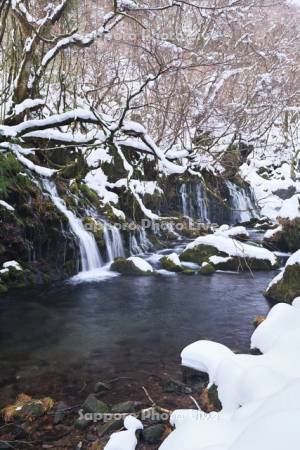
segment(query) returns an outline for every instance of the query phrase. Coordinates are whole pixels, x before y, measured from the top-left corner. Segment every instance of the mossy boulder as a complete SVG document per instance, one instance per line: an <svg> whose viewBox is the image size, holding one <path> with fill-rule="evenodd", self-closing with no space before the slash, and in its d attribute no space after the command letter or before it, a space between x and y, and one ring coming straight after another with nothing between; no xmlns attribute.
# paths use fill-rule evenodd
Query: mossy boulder
<svg viewBox="0 0 300 450"><path fill-rule="evenodd" d="M216 270L213 264L209 263L203 263L199 271L199 274L204 275L212 275Z"/></svg>
<svg viewBox="0 0 300 450"><path fill-rule="evenodd" d="M282 302L291 303L296 297L300 296L300 263L293 264L289 264L289 259L283 272L280 273L270 284L265 292L265 296L269 299L276 302ZM300 249L297 253L300 253Z"/></svg>
<svg viewBox="0 0 300 450"><path fill-rule="evenodd" d="M280 249L285 250L292 252L297 251L300 247L300 218L292 220L283 219L279 219L279 223L281 224L282 228L281 238L283 243Z"/></svg>
<svg viewBox="0 0 300 450"><path fill-rule="evenodd" d="M152 275L154 272L152 266L141 258L135 257L128 258L128 259L121 257L115 259L111 265L110 270L116 272L127 275L137 275L141 276Z"/></svg>
<svg viewBox="0 0 300 450"><path fill-rule="evenodd" d="M196 274L196 271L195 271L191 269L184 269L182 272L183 275L192 276Z"/></svg>
<svg viewBox="0 0 300 450"><path fill-rule="evenodd" d="M202 265L202 263L207 261L210 257L215 255L218 254L218 256L227 256L226 253L218 252L216 248L213 246L202 244L191 248L187 248L180 256L180 259L183 261L196 263L200 265Z"/></svg>
<svg viewBox="0 0 300 450"><path fill-rule="evenodd" d="M167 255L161 258L160 261L161 264L163 268L164 269L168 271L175 272L179 272L183 271L183 267L182 266L179 258L177 254L175 253L170 254L172 255Z"/></svg>

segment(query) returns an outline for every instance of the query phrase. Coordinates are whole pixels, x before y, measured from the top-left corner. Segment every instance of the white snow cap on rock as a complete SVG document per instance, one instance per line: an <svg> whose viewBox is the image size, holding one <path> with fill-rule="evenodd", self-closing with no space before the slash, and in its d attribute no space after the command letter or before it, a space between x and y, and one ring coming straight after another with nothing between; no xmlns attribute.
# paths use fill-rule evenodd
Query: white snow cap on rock
<svg viewBox="0 0 300 450"><path fill-rule="evenodd" d="M283 278L285 269L286 267L291 265L300 264L300 250L298 250L289 257L287 261L284 269L272 279L267 288L267 292L274 284L276 284Z"/></svg>
<svg viewBox="0 0 300 450"><path fill-rule="evenodd" d="M236 236L242 235L248 237L249 237L249 234L246 228L242 226L237 226L230 228L226 225L224 225L217 229L214 234L217 236L233 237ZM225 229L222 227L226 227Z"/></svg>
<svg viewBox="0 0 300 450"><path fill-rule="evenodd" d="M143 429L143 425L141 421L136 418L132 416L127 416L124 421L124 426L126 429L126 431L117 432L112 434L108 443L104 448L104 450L135 450L137 443L137 439L135 433L138 429Z"/></svg>
<svg viewBox="0 0 300 450"><path fill-rule="evenodd" d="M299 450L300 401L300 393L300 314L298 297L294 305L278 304L270 311L266 320L259 325L252 337L252 345L260 349L263 355L235 354L223 345L207 341L199 341L185 348L182 353L182 364L209 373L210 383L217 384L219 397L223 408L221 412L207 414L201 411L181 410L172 413L171 422L176 428L160 446L160 450L251 450L255 449L262 450Z"/></svg>
<svg viewBox="0 0 300 450"><path fill-rule="evenodd" d="M134 265L140 270L144 272L152 272L154 271L153 268L148 262L141 258L139 257L133 256L131 257L130 257L126 260L133 262Z"/></svg>
<svg viewBox="0 0 300 450"><path fill-rule="evenodd" d="M12 261L8 261L4 263L3 262L3 267L4 269L15 268L15 269L20 271L23 270L21 266L17 261L13 260Z"/></svg>
<svg viewBox="0 0 300 450"><path fill-rule="evenodd" d="M264 248L240 242L234 239L225 236L221 236L214 234L212 235L202 236L198 238L194 241L187 245L186 249L192 249L200 245L207 245L215 247L218 251L223 252L230 256L241 257L241 258L245 257L259 259L264 260L268 260L273 265L275 265L277 260L274 254L270 251Z"/></svg>
<svg viewBox="0 0 300 450"><path fill-rule="evenodd" d="M173 252L175 253L173 253L166 255L166 258L171 261L174 265L182 267L181 266L181 262L177 253Z"/></svg>

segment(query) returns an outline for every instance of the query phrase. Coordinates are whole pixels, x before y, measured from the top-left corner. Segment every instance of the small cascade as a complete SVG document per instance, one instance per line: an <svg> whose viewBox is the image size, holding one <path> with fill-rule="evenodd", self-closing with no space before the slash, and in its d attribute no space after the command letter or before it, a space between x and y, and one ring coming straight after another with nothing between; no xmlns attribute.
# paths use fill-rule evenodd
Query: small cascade
<svg viewBox="0 0 300 450"><path fill-rule="evenodd" d="M188 216L194 219L201 219L205 223L209 223L209 213L207 203L207 199L205 194L205 190L202 183L192 183L190 184L182 184L180 189L181 199L182 212L184 216Z"/></svg>
<svg viewBox="0 0 300 450"><path fill-rule="evenodd" d="M100 254L97 245L96 241L93 235L86 230L82 222L72 211L68 210L65 203L59 196L54 182L44 178L43 183L45 190L49 193L54 204L60 211L60 212L66 216L69 222L72 231L78 240L80 250L81 260L81 271L88 271L96 269L102 266L102 262Z"/></svg>
<svg viewBox="0 0 300 450"><path fill-rule="evenodd" d="M181 198L182 206L182 212L184 216L189 216L190 211L189 208L189 196L187 190L187 185L183 183L180 189Z"/></svg>
<svg viewBox="0 0 300 450"><path fill-rule="evenodd" d="M246 191L230 181L226 181L227 186L231 197L230 201L232 209L232 222L234 223L243 222L248 222L251 218L258 217L257 209L254 201L249 194L248 196Z"/></svg>
<svg viewBox="0 0 300 450"><path fill-rule="evenodd" d="M122 237L120 232L118 228L112 225L104 225L103 235L104 237L108 259L109 262L113 261L115 258L120 257L125 257L125 252Z"/></svg>
<svg viewBox="0 0 300 450"><path fill-rule="evenodd" d="M135 233L130 234L129 241L129 250L131 255L135 255L143 253L150 251L153 247L152 243L150 241L147 236L146 231L143 227L139 227L135 235Z"/></svg>

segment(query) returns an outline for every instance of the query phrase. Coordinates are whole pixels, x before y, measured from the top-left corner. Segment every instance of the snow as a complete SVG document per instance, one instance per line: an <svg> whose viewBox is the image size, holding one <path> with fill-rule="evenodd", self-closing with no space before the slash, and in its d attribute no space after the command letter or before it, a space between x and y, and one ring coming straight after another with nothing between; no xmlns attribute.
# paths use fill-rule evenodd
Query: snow
<svg viewBox="0 0 300 450"><path fill-rule="evenodd" d="M13 260L9 261L8 261L4 263L3 264L3 268L6 269L13 268L19 271L22 271L23 270L21 266L17 261Z"/></svg>
<svg viewBox="0 0 300 450"><path fill-rule="evenodd" d="M182 364L208 373L210 384L217 384L218 394L223 408L221 412L207 413L194 410L179 410L172 413L170 421L175 429L160 446L160 450L254 450L282 450L286 448L290 450L298 450L299 446L300 390L300 362L299 358L300 340L300 310L296 306L277 303L269 313L266 320L259 325L252 337L252 345L261 350L262 355L236 354L223 345L208 341L200 341L186 347L182 353Z"/></svg>
<svg viewBox="0 0 300 450"><path fill-rule="evenodd" d="M227 227L227 225L224 225L217 229L214 234L218 236L232 237L241 235L247 237L249 237L249 234L246 228L242 226L235 226L237 227L229 228L229 227L225 229L222 227Z"/></svg>
<svg viewBox="0 0 300 450"><path fill-rule="evenodd" d="M294 307L299 308L300 308L300 297L296 297L293 301L292 304Z"/></svg>
<svg viewBox="0 0 300 450"><path fill-rule="evenodd" d="M10 211L14 211L16 209L10 205L6 202L2 200L0 200L0 206L1 206Z"/></svg>
<svg viewBox="0 0 300 450"><path fill-rule="evenodd" d="M280 225L274 229L267 230L264 235L264 239L270 239L279 232L281 232L283 228L282 225Z"/></svg>
<svg viewBox="0 0 300 450"><path fill-rule="evenodd" d="M222 257L214 255L209 258L209 262L215 265L217 265L221 263L225 263L231 260L231 257Z"/></svg>
<svg viewBox="0 0 300 450"><path fill-rule="evenodd" d="M187 245L186 249L192 249L199 245L209 245L215 247L218 251L223 252L230 256L241 257L245 257L258 259L267 260L273 265L275 265L277 260L274 254L268 250L263 248L240 242L234 239L220 235L213 234L215 235L202 236L198 238L194 241Z"/></svg>
<svg viewBox="0 0 300 450"><path fill-rule="evenodd" d="M300 218L300 208L299 210L300 202L300 194L296 194L298 195L295 195L289 199L285 200L278 214L279 217L292 220L298 218Z"/></svg>
<svg viewBox="0 0 300 450"><path fill-rule="evenodd" d="M181 262L178 255L174 252L175 253L172 253L168 255L166 255L166 258L175 265L181 267Z"/></svg>
<svg viewBox="0 0 300 450"><path fill-rule="evenodd" d="M137 444L136 431L143 429L143 425L141 421L134 417L129 415L125 418L124 422L124 426L127 430L118 432L112 434L108 442L104 448L104 450L135 450Z"/></svg>
<svg viewBox="0 0 300 450"><path fill-rule="evenodd" d="M152 272L154 271L153 268L148 262L141 258L139 257L133 256L131 257L130 257L126 260L133 262L134 265L140 270L144 272Z"/></svg>
<svg viewBox="0 0 300 450"><path fill-rule="evenodd" d="M15 115L17 116L21 114L28 109L31 109L36 108L40 106L44 106L45 105L45 101L41 99L27 99L22 102L22 103L15 105L14 112Z"/></svg>

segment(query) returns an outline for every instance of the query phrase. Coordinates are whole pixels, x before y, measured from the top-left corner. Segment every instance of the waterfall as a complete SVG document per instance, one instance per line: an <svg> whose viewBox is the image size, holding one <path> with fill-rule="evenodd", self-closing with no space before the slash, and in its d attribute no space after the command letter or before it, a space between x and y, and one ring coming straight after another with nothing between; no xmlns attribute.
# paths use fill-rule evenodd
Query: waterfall
<svg viewBox="0 0 300 450"><path fill-rule="evenodd" d="M182 212L184 216L188 216L195 219L201 219L205 223L209 223L209 217L207 204L207 200L205 195L205 191L202 183L191 183L190 185L182 184L180 191L181 196Z"/></svg>
<svg viewBox="0 0 300 450"><path fill-rule="evenodd" d="M78 240L80 250L81 260L81 267L82 271L89 271L98 268L102 266L102 262L95 238L92 234L86 231L82 222L72 211L68 210L64 201L59 197L55 184L51 181L47 179L44 179L43 182L44 187L48 193L49 193L54 204L67 218L69 222L72 231Z"/></svg>
<svg viewBox="0 0 300 450"><path fill-rule="evenodd" d="M139 227L138 231L137 232L137 237L134 233L130 234L129 241L129 247L130 253L131 255L135 255L143 253L148 251L152 249L153 247L152 243L150 241L147 237L146 231L143 227Z"/></svg>
<svg viewBox="0 0 300 450"><path fill-rule="evenodd" d="M209 223L208 215L207 200L205 196L205 191L202 184L201 183L197 183L196 188L196 197L197 203L196 201L197 218L201 219L204 223Z"/></svg>
<svg viewBox="0 0 300 450"><path fill-rule="evenodd" d="M243 222L248 222L252 218L257 216L257 209L253 201L249 195L247 195L246 191L230 181L226 181L226 184L229 190L230 196L231 206L233 210L232 213L232 223Z"/></svg>
<svg viewBox="0 0 300 450"><path fill-rule="evenodd" d="M189 216L189 208L188 203L189 197L187 191L187 185L183 183L180 189L182 206L182 211L184 216Z"/></svg>
<svg viewBox="0 0 300 450"><path fill-rule="evenodd" d="M106 247L107 254L109 262L113 261L115 258L120 257L125 257L125 252L123 242L120 231L117 227L110 225L104 225L104 239Z"/></svg>

